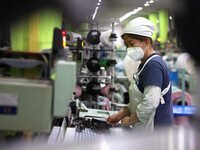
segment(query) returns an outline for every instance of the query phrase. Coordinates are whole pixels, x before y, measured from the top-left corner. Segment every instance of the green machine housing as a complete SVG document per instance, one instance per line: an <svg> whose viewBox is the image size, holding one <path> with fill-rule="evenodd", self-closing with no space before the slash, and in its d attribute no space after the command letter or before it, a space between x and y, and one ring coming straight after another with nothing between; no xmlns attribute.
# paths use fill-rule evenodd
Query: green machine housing
<svg viewBox="0 0 200 150"><path fill-rule="evenodd" d="M61 117L65 116L67 111L68 103L71 99L75 87L76 79L76 62L58 61L56 65L56 75L57 73L56 79L54 84L52 80L46 80L14 78L1 77L0 80L0 130L9 131L21 131L42 132L46 133L51 131L53 117L57 117L57 116Z"/></svg>

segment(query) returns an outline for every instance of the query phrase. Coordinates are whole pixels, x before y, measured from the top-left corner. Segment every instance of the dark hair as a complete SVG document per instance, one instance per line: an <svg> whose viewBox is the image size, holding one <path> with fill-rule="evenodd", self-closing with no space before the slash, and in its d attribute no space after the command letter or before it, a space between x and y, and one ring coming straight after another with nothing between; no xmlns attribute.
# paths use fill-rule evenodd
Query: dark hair
<svg viewBox="0 0 200 150"><path fill-rule="evenodd" d="M126 35L130 37L131 38L137 39L141 41L143 41L147 39L147 38L150 39L151 44L152 46L153 40L152 42L152 38L144 36L133 34L123 34L122 37L122 39L124 35Z"/></svg>

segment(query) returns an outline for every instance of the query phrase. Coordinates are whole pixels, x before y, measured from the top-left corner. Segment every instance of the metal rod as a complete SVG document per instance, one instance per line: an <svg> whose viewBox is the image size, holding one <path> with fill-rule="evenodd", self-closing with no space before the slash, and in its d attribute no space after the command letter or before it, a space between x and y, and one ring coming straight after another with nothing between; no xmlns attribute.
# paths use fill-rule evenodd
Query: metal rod
<svg viewBox="0 0 200 150"><path fill-rule="evenodd" d="M113 65L111 68L111 87L115 86L114 85L114 80L115 76L114 78L115 69ZM112 44L111 58L113 61L114 59L114 53L115 49L114 45L114 41L113 38L111 42ZM112 94L111 99L111 103L114 104L114 94ZM114 22L112 22L112 33L111 34L115 33L114 32Z"/></svg>
<svg viewBox="0 0 200 150"><path fill-rule="evenodd" d="M87 76L89 75L85 76L87 75L80 76L82 75L78 75L77 78L90 78L88 77L95 78L99 78L97 77L102 78L112 78L109 76L103 76L95 75Z"/></svg>
<svg viewBox="0 0 200 150"><path fill-rule="evenodd" d="M182 105L185 105L185 69L181 69L182 79Z"/></svg>
<svg viewBox="0 0 200 150"><path fill-rule="evenodd" d="M110 49L103 49L105 50L97 49L92 47L88 48L86 48L82 47L84 48L80 51L107 51L111 52L114 50ZM115 52L120 53L127 53L127 51L122 50L118 50ZM77 50L77 48L75 47L69 47L68 49L72 51L75 50Z"/></svg>
<svg viewBox="0 0 200 150"><path fill-rule="evenodd" d="M94 78L98 78L96 77L103 78L111 78L111 76L106 75L108 76L94 75L89 75L91 76L87 75L77 75L77 78L90 78L88 77ZM128 79L128 77L126 76L116 76L115 80L116 78L116 80L121 79Z"/></svg>

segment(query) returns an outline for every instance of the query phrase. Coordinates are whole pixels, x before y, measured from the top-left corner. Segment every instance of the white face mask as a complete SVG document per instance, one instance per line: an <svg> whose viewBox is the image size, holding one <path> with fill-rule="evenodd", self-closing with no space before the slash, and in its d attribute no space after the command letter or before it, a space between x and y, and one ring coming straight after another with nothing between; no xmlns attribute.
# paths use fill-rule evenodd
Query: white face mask
<svg viewBox="0 0 200 150"><path fill-rule="evenodd" d="M131 47L127 48L127 55L132 59L135 61L137 61L141 60L144 56L144 54L146 50L146 47L144 52L142 48L141 47L141 45L142 47L143 41L140 46L140 47Z"/></svg>

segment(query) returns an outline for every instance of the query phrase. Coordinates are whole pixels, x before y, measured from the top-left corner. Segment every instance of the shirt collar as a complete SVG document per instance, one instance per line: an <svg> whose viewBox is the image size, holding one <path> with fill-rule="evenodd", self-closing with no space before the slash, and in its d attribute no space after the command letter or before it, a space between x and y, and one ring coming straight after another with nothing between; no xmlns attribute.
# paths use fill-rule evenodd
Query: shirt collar
<svg viewBox="0 0 200 150"><path fill-rule="evenodd" d="M152 53L142 64L141 62L138 68L138 70L140 70L148 59L152 56L157 55L161 56L160 55L160 54L156 52L157 53Z"/></svg>

